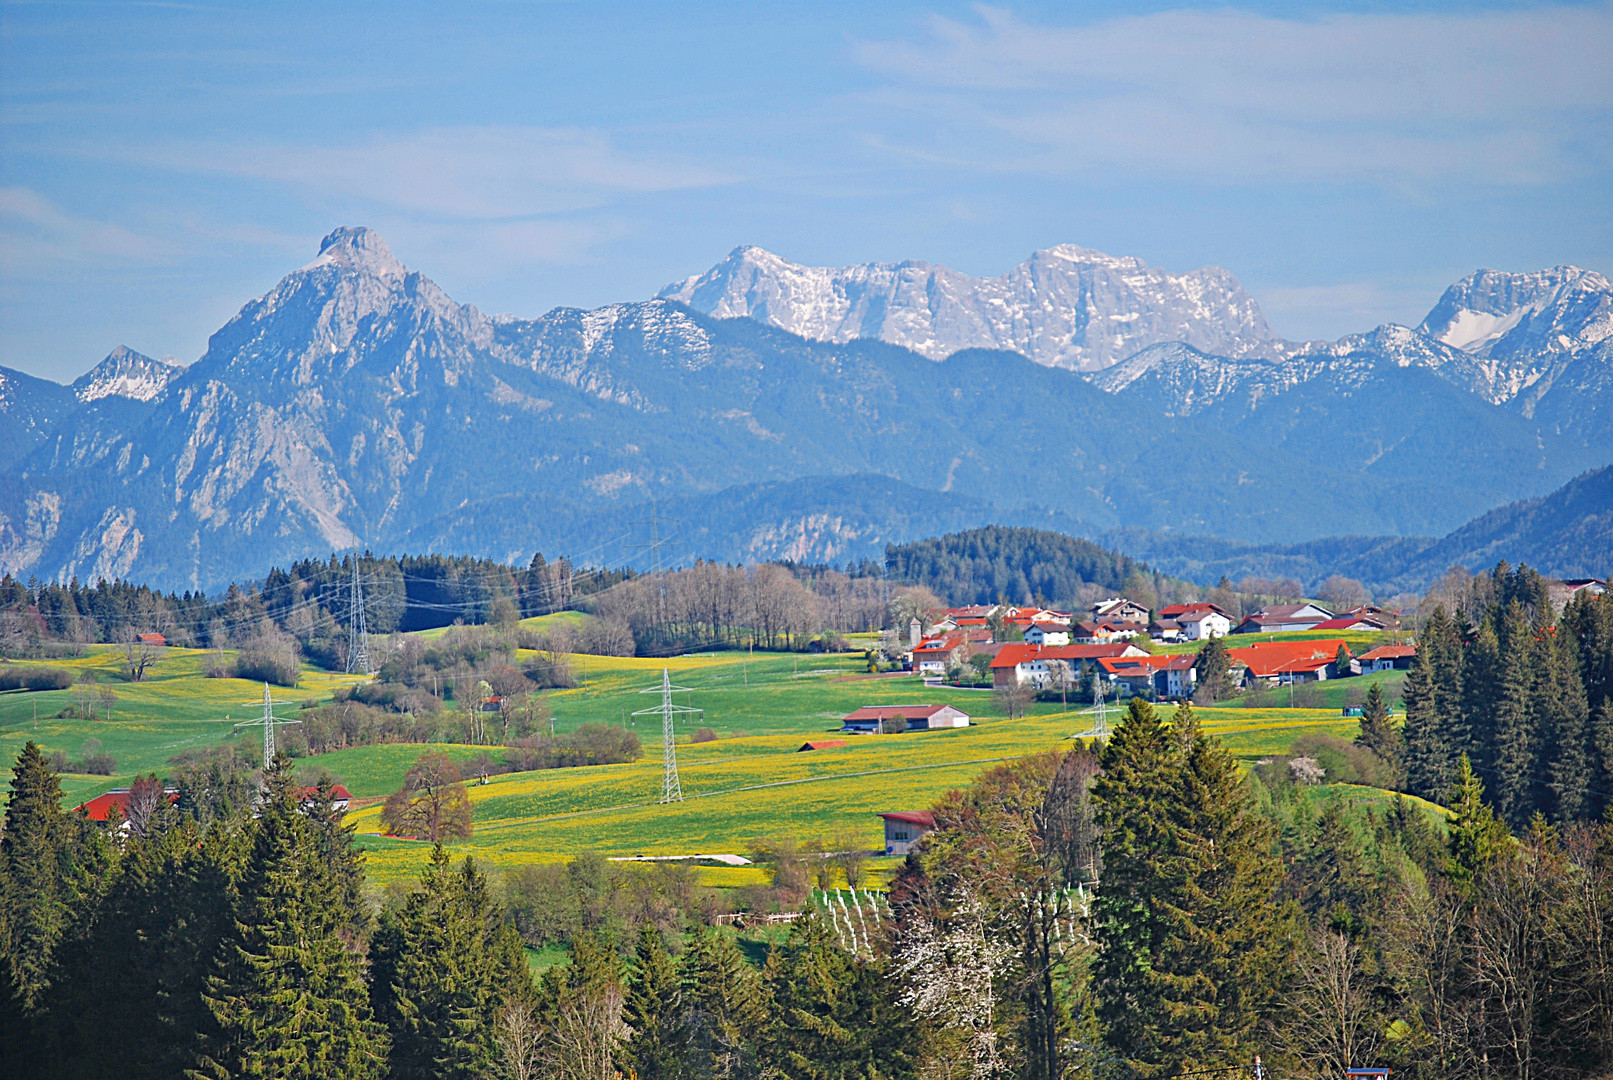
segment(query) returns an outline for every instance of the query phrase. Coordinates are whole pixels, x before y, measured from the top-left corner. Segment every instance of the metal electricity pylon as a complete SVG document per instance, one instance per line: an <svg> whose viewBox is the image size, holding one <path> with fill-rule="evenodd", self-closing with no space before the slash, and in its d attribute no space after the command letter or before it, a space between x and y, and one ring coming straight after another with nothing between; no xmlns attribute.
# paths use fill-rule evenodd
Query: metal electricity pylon
<svg viewBox="0 0 1613 1080"><path fill-rule="evenodd" d="M1078 738L1106 739L1108 735L1104 683L1101 667L1094 672L1093 711L1093 725L1090 730L1081 733Z"/></svg>
<svg viewBox="0 0 1613 1080"><path fill-rule="evenodd" d="M301 724L300 720L287 719L275 716L272 707L277 704L293 704L289 702L278 702L271 699L269 684L265 683L261 702L248 702L242 704L253 705L261 704L263 712L261 716L252 720L236 723L234 727L241 728L263 726L264 771L271 767L275 752L275 727Z"/></svg>
<svg viewBox="0 0 1613 1080"><path fill-rule="evenodd" d="M660 693L663 701L659 706L634 712L632 716L645 715L661 715L663 719L664 763L663 791L660 803L669 803L683 800L676 760L674 730L675 716L683 714L699 714L704 710L673 704L672 694L678 692L691 692L689 688L678 687L671 685L668 669L664 668L661 686L638 691L642 694Z"/></svg>
<svg viewBox="0 0 1613 1080"><path fill-rule="evenodd" d="M351 586L350 625L350 639L346 669L348 673L369 674L371 669L368 647L368 641L362 581L359 571L358 558L356 552L353 559L353 574Z"/></svg>

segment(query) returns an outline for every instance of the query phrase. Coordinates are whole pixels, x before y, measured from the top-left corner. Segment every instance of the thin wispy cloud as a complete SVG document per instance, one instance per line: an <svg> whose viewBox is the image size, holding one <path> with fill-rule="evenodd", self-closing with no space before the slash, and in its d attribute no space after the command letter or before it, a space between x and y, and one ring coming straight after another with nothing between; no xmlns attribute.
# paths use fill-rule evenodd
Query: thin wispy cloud
<svg viewBox="0 0 1613 1080"><path fill-rule="evenodd" d="M500 126L466 126L371 136L341 145L295 144L192 144L114 150L118 155L182 172L222 175L281 183L317 194L321 200L351 198L440 218L477 220L531 217L597 208L621 197L720 185L734 181L734 176L700 164L622 150L608 133L589 129Z"/></svg>
<svg viewBox="0 0 1613 1080"><path fill-rule="evenodd" d="M152 238L121 225L71 213L35 191L24 187L0 187L0 265L15 273L25 267L55 264L103 264L111 262L127 265L152 265L172 262L179 250L171 240Z"/></svg>
<svg viewBox="0 0 1613 1080"><path fill-rule="evenodd" d="M975 160L985 168L1077 173L1116 168L1183 172L1231 181L1378 175L1390 182L1460 176L1508 184L1542 183L1604 167L1611 160L1605 122L1613 106L1613 6L1421 15L1338 15L1295 21L1236 11L1174 11L1073 26L1035 24L1005 9L980 7L973 21L934 17L918 38L854 42L855 61L889 81L875 96L881 105L927 118L928 138L889 140L896 151L956 157L952 145L976 147Z"/></svg>

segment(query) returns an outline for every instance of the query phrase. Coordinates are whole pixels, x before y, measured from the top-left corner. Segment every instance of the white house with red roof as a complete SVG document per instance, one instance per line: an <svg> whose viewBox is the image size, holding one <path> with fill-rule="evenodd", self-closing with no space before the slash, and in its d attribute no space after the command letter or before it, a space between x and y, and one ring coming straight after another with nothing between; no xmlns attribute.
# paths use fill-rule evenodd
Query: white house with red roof
<svg viewBox="0 0 1613 1080"><path fill-rule="evenodd" d="M1173 655L1149 655L1099 658L1096 662L1107 680L1120 691L1117 696L1122 698L1149 691L1162 698L1190 698L1196 685L1196 654L1185 653Z"/></svg>
<svg viewBox="0 0 1613 1080"><path fill-rule="evenodd" d="M1225 612L1215 605L1202 602L1170 605L1160 609L1156 623L1160 630L1160 636L1170 640L1204 640L1214 636L1225 636L1231 632L1232 622Z"/></svg>
<svg viewBox="0 0 1613 1080"><path fill-rule="evenodd" d="M991 664L994 686L1029 685L1040 691L1054 685L1060 677L1072 681L1083 677L1088 666L1101 657L1144 656L1148 654L1127 642L1104 644L1076 644L1060 646L1042 646L1018 643L1003 645Z"/></svg>
<svg viewBox="0 0 1613 1080"><path fill-rule="evenodd" d="M1415 645L1381 645L1363 653L1358 658L1362 673L1409 668L1415 659L1417 652Z"/></svg>
<svg viewBox="0 0 1613 1080"><path fill-rule="evenodd" d="M935 816L929 811L889 812L878 815L884 820L885 838L885 854L904 856L927 834L936 828Z"/></svg>

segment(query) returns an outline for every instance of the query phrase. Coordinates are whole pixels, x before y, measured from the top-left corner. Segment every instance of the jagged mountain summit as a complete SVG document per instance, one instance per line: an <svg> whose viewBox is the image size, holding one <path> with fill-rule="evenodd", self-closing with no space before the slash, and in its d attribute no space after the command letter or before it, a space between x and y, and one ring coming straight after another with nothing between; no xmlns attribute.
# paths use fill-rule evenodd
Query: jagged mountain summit
<svg viewBox="0 0 1613 1080"><path fill-rule="evenodd" d="M708 272L668 286L658 294L718 318L749 317L814 340L838 342L866 337L900 345L936 361L970 348L1013 350L1045 366L1097 372L1147 347L1164 342L1181 342L1205 352L1236 358L1280 356L1283 344L1271 331L1257 303L1228 271L1212 266L1175 276L1135 258L1119 258L1071 244L1035 252L1027 261L997 278L979 278L923 262L877 263L834 269L800 266L755 246L741 246Z"/></svg>
<svg viewBox="0 0 1613 1080"><path fill-rule="evenodd" d="M142 402L150 402L184 369L184 365L172 357L153 359L120 344L102 361L72 383L70 388L80 402L87 403L110 397L119 397Z"/></svg>
<svg viewBox="0 0 1613 1080"><path fill-rule="evenodd" d="M1588 278L1497 339L1483 357L1403 326L1271 356L1222 357L1187 344L1158 342L1094 377L1039 364L1014 351L959 350L939 361L882 340L817 341L750 318L713 318L674 298L550 312L537 318L485 315L402 264L372 230L343 227L326 236L316 258L240 309L189 368L157 370L139 354L116 353L81 382L99 397L0 368L0 571L54 578L135 577L168 588L214 588L262 566L364 545L380 551L451 543L455 551L511 559L539 549L588 561L624 562L645 538L631 526L651 496L689 511L689 556L842 558L875 545L993 521L1039 522L1070 531L1135 527L1261 543L1291 543L1341 532L1438 536L1499 504L1541 494L1608 459L1611 440L1586 436L1583 370L1565 366L1529 412L1522 394L1492 402L1488 359L1508 336L1551 320L1571 342L1594 337L1599 302ZM1596 354L1559 345L1578 365ZM167 380L153 392L136 372Z"/></svg>

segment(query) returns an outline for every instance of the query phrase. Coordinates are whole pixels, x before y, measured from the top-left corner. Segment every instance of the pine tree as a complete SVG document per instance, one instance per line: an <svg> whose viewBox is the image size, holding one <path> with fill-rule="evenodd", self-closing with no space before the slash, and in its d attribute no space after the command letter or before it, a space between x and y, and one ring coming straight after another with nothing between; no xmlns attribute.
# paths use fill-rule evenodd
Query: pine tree
<svg viewBox="0 0 1613 1080"><path fill-rule="evenodd" d="M1539 650L1526 611L1520 602L1513 600L1506 609L1498 636L1500 663L1494 712L1494 747L1491 790L1498 816L1516 830L1525 827L1541 801L1538 796L1535 684Z"/></svg>
<svg viewBox="0 0 1613 1080"><path fill-rule="evenodd" d="M495 1030L498 1014L511 999L531 996L532 988L518 937L506 924L485 877L469 857L456 870L446 850L438 844L416 890L410 894L400 911L384 921L373 945L372 1004L391 1034L390 1075L397 1080L474 1080L490 1071L496 1058Z"/></svg>
<svg viewBox="0 0 1613 1080"><path fill-rule="evenodd" d="M1403 767L1404 743L1401 732L1391 721L1388 706L1379 683L1374 683L1367 692L1358 735L1354 740L1355 744L1366 748L1387 764L1398 774Z"/></svg>
<svg viewBox="0 0 1613 1080"><path fill-rule="evenodd" d="M1473 771L1467 754L1460 757L1449 798L1452 815L1447 828L1447 845L1449 856L1447 876L1460 893L1471 898L1479 873L1504 849L1510 838L1506 827L1484 802L1484 786Z"/></svg>
<svg viewBox="0 0 1613 1080"><path fill-rule="evenodd" d="M205 1039L198 1077L298 1080L339 1076L360 1080L384 1075L386 1034L371 1016L359 955L348 947L343 935L348 916L331 902L338 893L298 802L297 789L286 758L277 758L265 776L266 791L252 830L252 848L240 886L233 933L225 940L216 973L209 978L204 996L215 1027Z"/></svg>
<svg viewBox="0 0 1613 1080"><path fill-rule="evenodd" d="M1341 642L1336 652L1333 664L1335 673L1334 677L1341 678L1348 677L1351 673L1351 667L1352 657L1346 644Z"/></svg>
<svg viewBox="0 0 1613 1080"><path fill-rule="evenodd" d="M797 922L790 943L766 969L773 1022L764 1038L764 1063L791 1080L842 1080L904 1076L912 1070L917 1032L909 1015L895 1003L895 988L876 966L856 959L837 947L833 932L816 917L809 916Z"/></svg>
<svg viewBox="0 0 1613 1080"><path fill-rule="evenodd" d="M648 923L641 929L635 952L635 962L623 1011L623 1019L631 1033L619 1053L619 1064L624 1072L641 1080L674 1080L690 1075L690 1030L686 1019L679 966L669 954L659 930Z"/></svg>
<svg viewBox="0 0 1613 1080"><path fill-rule="evenodd" d="M692 1058L695 1074L721 1080L734 1080L751 1074L755 1061L755 1048L766 1021L761 984L757 973L746 961L733 938L710 928L696 927L685 963L687 974L685 993L690 1012Z"/></svg>

